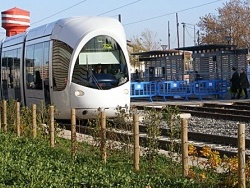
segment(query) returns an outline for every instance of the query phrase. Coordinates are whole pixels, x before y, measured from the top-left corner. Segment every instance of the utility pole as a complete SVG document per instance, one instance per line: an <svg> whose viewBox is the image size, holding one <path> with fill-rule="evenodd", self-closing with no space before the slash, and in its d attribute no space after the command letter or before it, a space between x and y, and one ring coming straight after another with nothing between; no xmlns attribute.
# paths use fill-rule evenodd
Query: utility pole
<svg viewBox="0 0 250 188"><path fill-rule="evenodd" d="M181 24L183 24L183 48L185 47L185 33L186 23L182 22ZM185 50L183 49L183 76L185 73L185 62L186 64L185 59L186 61L185 56Z"/></svg>
<svg viewBox="0 0 250 188"><path fill-rule="evenodd" d="M195 24L194 26L194 46L196 46L196 30L195 32L196 28L195 30Z"/></svg>
<svg viewBox="0 0 250 188"><path fill-rule="evenodd" d="M170 51L170 25L168 20L168 48Z"/></svg>
<svg viewBox="0 0 250 188"><path fill-rule="evenodd" d="M183 47L185 47L185 32L186 24L185 23L181 23L183 24Z"/></svg>
<svg viewBox="0 0 250 188"><path fill-rule="evenodd" d="M194 46L196 46L196 29L195 24L186 23L182 22L181 24L183 24L183 40L185 40L185 33L184 33L186 29L186 25L194 26L193 27L193 34L194 36L193 37L194 41L193 39L194 43ZM185 41L183 46L185 47Z"/></svg>
<svg viewBox="0 0 250 188"><path fill-rule="evenodd" d="M118 17L119 22L121 22L121 14L119 14Z"/></svg>
<svg viewBox="0 0 250 188"><path fill-rule="evenodd" d="M178 13L176 13L176 17L177 31L177 39L178 49L180 47L179 40L179 26L178 17Z"/></svg>
<svg viewBox="0 0 250 188"><path fill-rule="evenodd" d="M200 38L199 29L197 32L197 44L200 45Z"/></svg>

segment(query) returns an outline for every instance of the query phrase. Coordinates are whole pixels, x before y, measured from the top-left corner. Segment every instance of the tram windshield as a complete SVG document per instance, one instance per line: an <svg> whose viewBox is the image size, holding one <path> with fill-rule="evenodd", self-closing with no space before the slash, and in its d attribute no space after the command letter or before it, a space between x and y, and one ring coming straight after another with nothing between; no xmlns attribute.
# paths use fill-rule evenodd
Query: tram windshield
<svg viewBox="0 0 250 188"><path fill-rule="evenodd" d="M75 65L72 78L72 82L88 87L100 89L110 89L118 86L123 84L127 82L129 78L128 75L128 69L126 61L122 50L118 43L112 38L108 36L97 36L89 41L82 49L78 56L77 63L76 61Z"/></svg>

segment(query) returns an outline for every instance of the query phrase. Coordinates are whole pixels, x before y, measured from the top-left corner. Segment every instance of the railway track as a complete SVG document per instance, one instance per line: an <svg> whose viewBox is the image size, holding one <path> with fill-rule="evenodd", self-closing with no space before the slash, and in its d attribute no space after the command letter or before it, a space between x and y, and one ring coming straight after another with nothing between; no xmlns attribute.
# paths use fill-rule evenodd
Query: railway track
<svg viewBox="0 0 250 188"><path fill-rule="evenodd" d="M212 103L205 103L202 105L203 107L218 108L225 109L240 110L244 111L245 110L250 110L250 103L236 102L234 103L228 104Z"/></svg>
<svg viewBox="0 0 250 188"><path fill-rule="evenodd" d="M193 116L202 117L211 117L216 119L233 120L233 121L248 122L250 121L250 102L234 102L236 103L229 104L209 103L203 103L201 106L200 104L196 105L184 105L168 104L165 106L177 106L181 113L189 113ZM140 110L150 109L156 107L150 106L137 106L139 105L133 107L136 108ZM162 108L155 108L159 110Z"/></svg>
<svg viewBox="0 0 250 188"><path fill-rule="evenodd" d="M166 106L177 106L182 113L189 113L193 116L204 117L208 118L209 117L227 120L231 120L243 122L249 122L250 118L250 102L235 102L230 104L214 103L205 103L197 105L175 105L169 104ZM237 155L237 138L235 137L223 136L193 132L188 132L188 137L189 143L194 145L199 152L205 144L206 145L219 152L221 156L227 155L228 157ZM126 139L132 139L133 135L131 134L132 130L127 131L117 128L111 131L107 129L107 139L113 139L117 141L121 140L126 141ZM165 128L160 128L161 135L158 141L159 145L159 149L168 150L172 143L170 136L169 138L170 133L169 129ZM146 128L141 121L140 130L140 143L147 143ZM93 132L92 128L85 126L78 125L77 129L79 133L89 135ZM133 107L139 110L144 110L154 108L160 111L163 107L146 106L135 106ZM250 139L246 139L246 146L249 148L246 148L246 157L250 157ZM180 148L180 140L177 139L176 145ZM70 124L64 124L67 129L70 129Z"/></svg>
<svg viewBox="0 0 250 188"><path fill-rule="evenodd" d="M194 132L188 132L188 137L189 143L194 145L197 149L197 151L201 151L202 147L206 145L210 147L214 150L219 152L221 157L225 155L229 157L237 155L237 138L233 137L229 137L207 134L200 133ZM121 141L121 140L125 142L133 139L132 130L113 129L111 130L108 129L106 133L107 139L111 139L115 141ZM161 135L158 140L159 148L160 149L168 151L171 146L173 142L170 138L169 136L170 134L170 130L166 128L161 128L160 133L161 131ZM89 127L85 126L77 125L77 132L82 134L91 135L93 131L93 129ZM147 143L146 131L146 127L144 125L140 125L139 127L140 135L140 143ZM180 141L180 139L175 139L174 143L175 141L176 148L181 148ZM250 157L250 148L247 148L246 153L246 157ZM250 147L250 139L246 139L246 146ZM67 128L65 129L70 129L70 125L69 124L67 125L63 125Z"/></svg>

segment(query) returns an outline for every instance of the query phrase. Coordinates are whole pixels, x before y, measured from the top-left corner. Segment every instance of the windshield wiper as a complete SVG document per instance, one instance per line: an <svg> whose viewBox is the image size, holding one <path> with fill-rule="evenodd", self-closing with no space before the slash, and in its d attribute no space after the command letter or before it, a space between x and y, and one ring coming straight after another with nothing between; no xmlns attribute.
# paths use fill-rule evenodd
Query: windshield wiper
<svg viewBox="0 0 250 188"><path fill-rule="evenodd" d="M88 68L88 73L90 74L89 79L91 76L93 80L98 89L103 90L103 89L96 78L92 71L93 70L89 70Z"/></svg>

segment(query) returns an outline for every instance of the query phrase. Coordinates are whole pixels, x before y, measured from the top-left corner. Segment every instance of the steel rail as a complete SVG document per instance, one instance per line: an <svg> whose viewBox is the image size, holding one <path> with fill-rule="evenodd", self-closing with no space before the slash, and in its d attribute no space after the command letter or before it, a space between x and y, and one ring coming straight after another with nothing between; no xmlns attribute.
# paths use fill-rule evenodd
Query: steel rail
<svg viewBox="0 0 250 188"><path fill-rule="evenodd" d="M237 138L233 137L229 137L207 134L200 133L194 132L188 132L188 138L189 142L193 144L197 149L198 153L204 146L205 145L213 145L215 146L211 149L214 151L218 151L221 157L225 156L225 155L229 157L236 156L238 152L235 152L237 145ZM110 139L116 141L121 141L121 140L126 143L127 141L131 141L133 139L132 130L128 130L124 131L124 130L120 129L116 129L116 131L113 130L115 129L110 130L108 129L106 133L107 137L107 139ZM169 151L169 150L173 144L173 140L172 142L169 137L170 133L170 130L166 128L161 128L160 131L162 134L161 133L161 137L158 141L159 149ZM146 127L144 125L140 125L140 142L142 147L146 147L148 145L144 145L148 142L148 138L145 135L146 131ZM93 133L94 129L90 127L85 126L77 125L77 132L81 134L91 135ZM234 151L230 151L230 149L226 150L224 149L216 148L216 144L220 144L220 146L228 146L232 149L234 149ZM180 142L178 142L174 141L176 147L174 148L177 152L181 147ZM246 146L250 147L250 140L246 138ZM65 124L62 126L66 128L66 129L70 129L70 124ZM250 154L246 154L246 157L250 157ZM131 133L129 134L128 135L128 131ZM202 144L200 143L198 142L202 142Z"/></svg>
<svg viewBox="0 0 250 188"><path fill-rule="evenodd" d="M199 106L181 105L177 105L169 104L165 106L168 106L177 107L181 113L189 113L193 116L204 117L210 117L218 119L230 120L237 121L249 122L250 120L250 111L244 110L227 109L215 108L205 107ZM163 106L162 108L151 106L135 106L133 107L139 110L149 110L154 108L155 109L159 111L163 110L164 108Z"/></svg>

